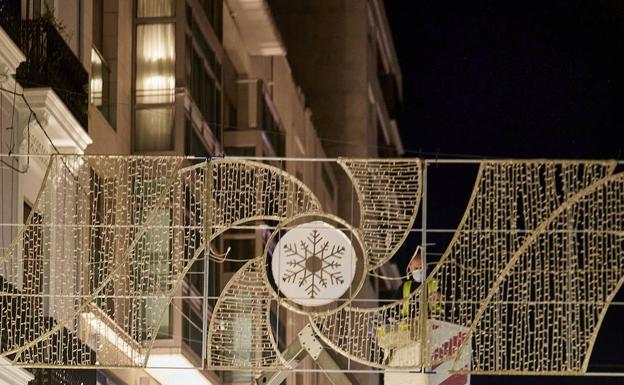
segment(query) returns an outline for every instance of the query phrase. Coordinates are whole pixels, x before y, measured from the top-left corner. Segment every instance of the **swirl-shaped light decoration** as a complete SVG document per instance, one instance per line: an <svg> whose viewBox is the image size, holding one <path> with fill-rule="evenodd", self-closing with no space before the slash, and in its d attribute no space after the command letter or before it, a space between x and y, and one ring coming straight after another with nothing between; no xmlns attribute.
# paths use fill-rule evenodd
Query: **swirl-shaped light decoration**
<svg viewBox="0 0 624 385"><path fill-rule="evenodd" d="M428 279L427 285L423 285L406 300L398 301L380 307L366 308L349 306L332 315L312 317L312 323L320 337L335 350L355 361L372 367L385 368L389 367L418 368L422 365L435 366L454 358L456 368L471 372L470 361L477 361L476 355L487 355L491 340L472 349L471 335L479 330L469 333L475 314L481 306L487 306L484 301L512 255L529 235L555 210L581 190L603 179L614 171L615 161L482 161L468 208L448 249ZM389 351L405 350L409 340L414 351L409 353L413 359L388 362ZM423 300L422 288L437 287L437 295ZM455 329L456 337L441 338L445 329ZM508 341L503 335L497 335L497 343L504 345ZM427 303L425 317L421 311L422 302ZM424 341L428 342L422 348L413 342ZM556 267L564 272L566 267L560 264ZM354 336L352 331L368 331ZM391 337L402 341L388 341ZM427 326L421 324L424 319Z"/></svg>
<svg viewBox="0 0 624 385"><path fill-rule="evenodd" d="M535 160L483 161L466 212L448 248L425 284L406 299L370 309L353 305L367 273L386 263L401 247L413 225L418 211L423 181L420 159L373 160L344 158L337 162L351 179L358 202L359 223L349 223L323 211L319 200L302 182L278 168L261 163L226 159L196 160L171 157L52 156L32 213L0 258L0 326L3 340L1 356L12 355L13 363L20 366L105 367L144 367L169 304L193 262L208 257L209 243L229 229L268 220L277 223L262 256L253 256L228 282L213 311L207 337L208 368L230 370L260 370L289 368L278 349L269 314L274 305L306 316L320 339L342 356L371 367L417 369L453 360L455 370L477 373L526 374L579 374L585 372L597 333L608 306L623 281L624 183L621 174L612 175L616 162ZM451 328L461 337L445 340L439 332Z"/></svg>
<svg viewBox="0 0 624 385"><path fill-rule="evenodd" d="M480 373L516 374L529 372L546 374L553 373L584 374L587 370L591 354L600 327L609 305L624 282L624 173L620 173L596 181L568 198L558 207L524 239L521 245L509 258L473 317L468 336L475 340L471 348L464 341L458 349L458 356L468 349L473 349L471 366L455 362L455 369Z"/></svg>
<svg viewBox="0 0 624 385"><path fill-rule="evenodd" d="M260 163L234 160L208 160L192 165L197 160L178 157L67 156L51 156L39 195L29 217L0 258L0 323L3 341L1 356L13 355L13 364L23 366L104 367L140 367L145 365L170 302L192 264L205 256L209 242L232 226L260 220L281 220L303 213L314 213L320 210L319 202L306 186L278 168Z"/></svg>

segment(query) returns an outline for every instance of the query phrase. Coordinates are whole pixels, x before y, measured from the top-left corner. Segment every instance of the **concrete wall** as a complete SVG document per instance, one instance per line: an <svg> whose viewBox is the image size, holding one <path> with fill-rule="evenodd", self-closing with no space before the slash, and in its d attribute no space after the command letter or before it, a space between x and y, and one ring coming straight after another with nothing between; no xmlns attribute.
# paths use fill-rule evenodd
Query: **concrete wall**
<svg viewBox="0 0 624 385"><path fill-rule="evenodd" d="M305 93L307 104L313 112L312 118L329 156L364 157L375 154L368 149L366 144L369 116L367 73L367 2L363 0L321 0L312 2L304 0L270 0L270 5L286 46L288 59L293 69L294 77Z"/></svg>
<svg viewBox="0 0 624 385"><path fill-rule="evenodd" d="M312 119L327 155L331 157L376 157L376 132L372 123L368 87L369 68L367 35L368 27L367 0L321 0L312 2L304 0L270 0L269 4L284 40L295 79L301 86L306 96L306 103L312 112ZM353 195L349 180L339 168L334 168L337 178L339 202L349 202ZM337 213L346 220L358 217L351 207L342 205Z"/></svg>

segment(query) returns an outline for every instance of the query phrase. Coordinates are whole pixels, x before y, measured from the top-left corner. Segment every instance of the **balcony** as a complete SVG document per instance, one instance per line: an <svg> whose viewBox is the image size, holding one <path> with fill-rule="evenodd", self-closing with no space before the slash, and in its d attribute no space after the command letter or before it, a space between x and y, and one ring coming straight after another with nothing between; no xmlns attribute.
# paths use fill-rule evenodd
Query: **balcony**
<svg viewBox="0 0 624 385"><path fill-rule="evenodd" d="M0 0L0 25L22 51L26 57L26 61L21 63L17 69L16 80L25 88L41 88L48 87L53 89L79 123L86 129L88 118L88 96L87 92L88 84L88 74L79 59L75 55L56 28L54 21L47 17L31 20L21 20L20 2L13 0Z"/></svg>

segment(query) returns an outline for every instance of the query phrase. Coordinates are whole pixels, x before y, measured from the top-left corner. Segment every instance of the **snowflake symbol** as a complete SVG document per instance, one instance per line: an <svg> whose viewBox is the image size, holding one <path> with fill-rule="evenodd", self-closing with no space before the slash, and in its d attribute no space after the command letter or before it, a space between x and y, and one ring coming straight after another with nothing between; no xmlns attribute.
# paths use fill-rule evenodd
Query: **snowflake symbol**
<svg viewBox="0 0 624 385"><path fill-rule="evenodd" d="M328 241L323 242L323 238L318 230L312 230L306 238L306 240L300 240L299 245L295 243L284 244L283 248L287 258L290 258L287 262L288 270L281 276L282 282L298 284L299 287L304 287L307 294L310 298L314 298L319 294L321 287L326 288L330 285L336 285L345 283L341 270L336 271L341 265L340 260L343 256L345 251L345 247L334 245L330 246Z"/></svg>

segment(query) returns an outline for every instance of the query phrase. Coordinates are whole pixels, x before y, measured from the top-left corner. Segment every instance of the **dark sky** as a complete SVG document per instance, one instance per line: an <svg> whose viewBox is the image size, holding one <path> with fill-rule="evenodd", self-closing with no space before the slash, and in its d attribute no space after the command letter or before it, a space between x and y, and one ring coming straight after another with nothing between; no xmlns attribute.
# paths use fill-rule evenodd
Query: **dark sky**
<svg viewBox="0 0 624 385"><path fill-rule="evenodd" d="M624 158L624 135L621 131L624 120L624 1L478 1L415 1L385 0L386 6L402 70L404 83L404 103L399 121L405 146L410 156L447 157L458 154L486 157L553 158ZM442 169L431 172L432 184L429 226L455 227L463 210L474 178L474 170L466 168L464 172L447 172ZM590 372L624 371L624 306L611 306L592 356ZM473 384L571 384L624 384L624 378L584 377L546 378L542 377L526 378L473 377ZM441 239L435 251L443 251L446 245Z"/></svg>
<svg viewBox="0 0 624 385"><path fill-rule="evenodd" d="M485 156L603 158L624 157L624 144L618 138L624 119L624 2L618 1L482 1L413 1L407 10L405 1L387 0L387 5L404 79L404 111L400 121L406 148L431 152L476 154Z"/></svg>

